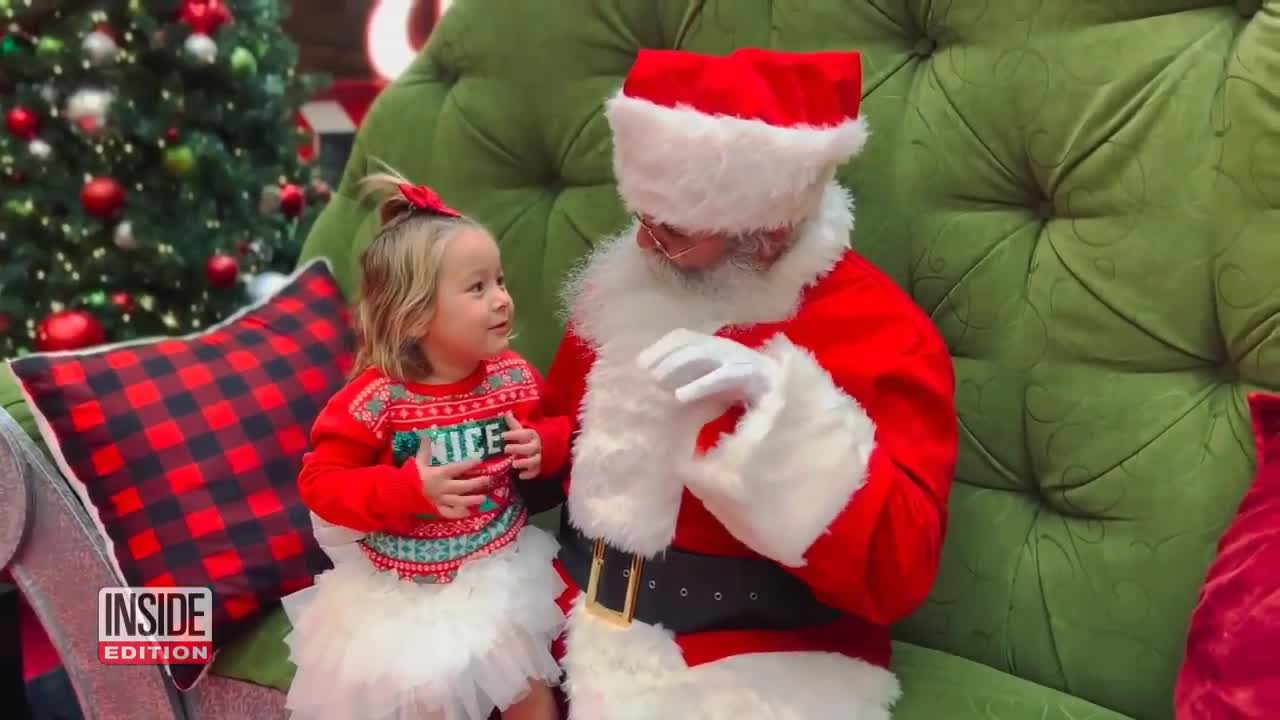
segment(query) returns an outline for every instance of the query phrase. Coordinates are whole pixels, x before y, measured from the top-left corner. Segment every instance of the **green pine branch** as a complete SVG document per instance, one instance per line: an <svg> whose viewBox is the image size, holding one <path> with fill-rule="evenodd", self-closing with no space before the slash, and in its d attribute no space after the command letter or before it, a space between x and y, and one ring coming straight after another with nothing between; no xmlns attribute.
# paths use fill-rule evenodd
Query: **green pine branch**
<svg viewBox="0 0 1280 720"><path fill-rule="evenodd" d="M187 333L223 319L249 301L243 280L263 271L291 271L306 231L325 198L296 152L307 139L296 129L296 110L322 87L326 79L296 74L297 50L280 29L285 8L276 0L223 0L235 20L212 34L217 56L207 63L192 54L186 45L193 30L177 18L181 0L100 0L31 9L24 0L0 1L0 117L20 108L35 114L39 126L34 138L20 137L0 126L0 357L34 350L34 328L51 312L67 308L86 309L104 326L109 343L154 335ZM118 214L105 219L88 212L80 200L87 178L113 178L125 189L126 201ZM206 277L206 261L215 254L230 255L239 262L241 283L213 288ZM99 62L86 52L85 38L97 28L106 28L120 50L115 62ZM282 183L292 183L307 191L306 209L299 218L286 217L275 198ZM106 115L83 117L96 92L111 96ZM14 22L18 33L3 30Z"/></svg>

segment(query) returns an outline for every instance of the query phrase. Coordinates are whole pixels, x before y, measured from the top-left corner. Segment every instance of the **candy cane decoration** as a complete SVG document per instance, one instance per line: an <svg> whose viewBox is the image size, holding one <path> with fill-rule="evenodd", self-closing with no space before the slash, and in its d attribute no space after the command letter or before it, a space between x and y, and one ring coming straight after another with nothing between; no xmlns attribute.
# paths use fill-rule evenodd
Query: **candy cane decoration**
<svg viewBox="0 0 1280 720"><path fill-rule="evenodd" d="M433 0L378 0L374 5L370 13L366 29L366 51L371 67L380 78L390 80L399 76L412 62L420 48L414 46L409 30L418 3L427 3ZM442 16L451 4L451 0L434 0L436 21Z"/></svg>

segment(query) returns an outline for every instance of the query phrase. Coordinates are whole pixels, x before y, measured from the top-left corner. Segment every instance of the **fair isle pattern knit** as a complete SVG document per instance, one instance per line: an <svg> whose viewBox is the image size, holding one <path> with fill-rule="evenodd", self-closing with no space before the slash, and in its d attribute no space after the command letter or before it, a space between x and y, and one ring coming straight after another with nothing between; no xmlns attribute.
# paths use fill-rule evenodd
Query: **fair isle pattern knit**
<svg viewBox="0 0 1280 720"><path fill-rule="evenodd" d="M352 416L381 438L385 436L387 425L399 422L427 421L434 423L449 423L472 416L486 408L504 407L537 397L537 389L526 363L516 355L493 361L486 366L484 378L474 387L468 390L440 397L431 397L409 390L405 385L384 377L372 382L357 395L350 408Z"/></svg>
<svg viewBox="0 0 1280 720"><path fill-rule="evenodd" d="M362 550L376 568L395 572L404 579L420 583L449 583L467 559L494 553L510 544L527 522L527 511L514 489L511 459L506 456L502 436L508 427L503 415L516 404L538 398L538 390L533 372L521 357L510 355L488 362L472 387L452 387L448 393L430 394L430 386L401 384L384 377L376 379L358 393L348 408L351 416L391 446L391 460L396 465L413 461L424 444L429 448L431 467L439 466L477 457L483 461L468 477L488 476L492 479L483 502L469 517L455 520L424 514L407 534L372 533L359 542Z"/></svg>
<svg viewBox="0 0 1280 720"><path fill-rule="evenodd" d="M464 532L432 538L395 536L383 533L376 533L365 538L362 543L365 554L378 569L397 572L401 577L419 583L434 584L450 582L466 559L490 554L510 544L527 521L527 512L518 498L511 505L476 532Z"/></svg>

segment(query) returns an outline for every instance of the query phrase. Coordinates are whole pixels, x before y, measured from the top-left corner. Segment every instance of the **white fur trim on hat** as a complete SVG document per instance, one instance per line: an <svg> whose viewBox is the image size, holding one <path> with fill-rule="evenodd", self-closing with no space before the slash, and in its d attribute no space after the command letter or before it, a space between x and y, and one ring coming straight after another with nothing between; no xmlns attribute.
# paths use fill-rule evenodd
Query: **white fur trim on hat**
<svg viewBox="0 0 1280 720"><path fill-rule="evenodd" d="M686 231L743 232L781 227L803 221L816 211L824 189L842 163L860 153L869 133L864 117L827 128L778 126L726 116L713 116L685 107L670 108L619 93L606 103L605 113L614 135L614 168L620 196L630 210Z"/></svg>

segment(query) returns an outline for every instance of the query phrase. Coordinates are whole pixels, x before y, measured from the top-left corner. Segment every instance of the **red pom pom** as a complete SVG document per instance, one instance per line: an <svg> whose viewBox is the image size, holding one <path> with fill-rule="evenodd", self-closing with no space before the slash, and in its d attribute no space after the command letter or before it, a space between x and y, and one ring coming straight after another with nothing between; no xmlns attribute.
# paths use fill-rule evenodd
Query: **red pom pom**
<svg viewBox="0 0 1280 720"><path fill-rule="evenodd" d="M75 350L90 347L105 342L105 331L99 320L87 311L78 309L73 309L52 313L41 320L36 329L35 346L38 351L45 352Z"/></svg>
<svg viewBox="0 0 1280 720"><path fill-rule="evenodd" d="M206 264L206 279L209 286L218 289L223 289L231 286L236 282L239 272L239 265L237 260L228 255L218 254L209 258Z"/></svg>
<svg viewBox="0 0 1280 720"><path fill-rule="evenodd" d="M125 192L122 186L113 178L94 178L84 185L81 195L82 206L88 214L100 219L109 220L117 216L123 208L125 201Z"/></svg>
<svg viewBox="0 0 1280 720"><path fill-rule="evenodd" d="M110 299L113 305L122 312L127 313L132 312L135 306L133 298L128 292L120 291L112 294Z"/></svg>
<svg viewBox="0 0 1280 720"><path fill-rule="evenodd" d="M34 113L22 106L11 108L6 115L6 125L9 132L19 138L26 140L34 139L39 129L39 119Z"/></svg>

